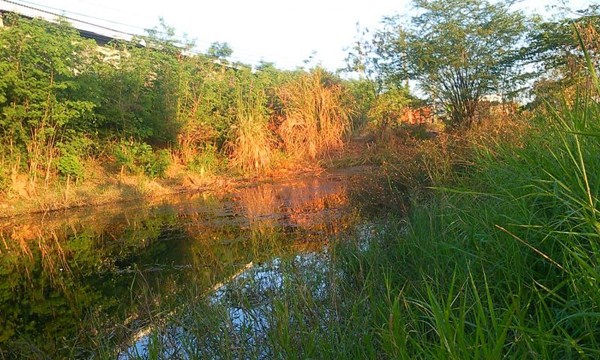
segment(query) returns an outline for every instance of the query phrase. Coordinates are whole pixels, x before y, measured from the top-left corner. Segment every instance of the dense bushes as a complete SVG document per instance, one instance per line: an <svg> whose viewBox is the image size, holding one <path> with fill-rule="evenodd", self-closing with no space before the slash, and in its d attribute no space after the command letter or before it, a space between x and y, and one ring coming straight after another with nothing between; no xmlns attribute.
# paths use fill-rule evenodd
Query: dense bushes
<svg viewBox="0 0 600 360"><path fill-rule="evenodd" d="M151 177L160 177L164 176L170 162L170 155L168 151L164 149L154 152L151 146L146 143L132 142L122 142L115 145L114 155L117 163L121 168L121 173L125 170L135 174L144 175Z"/></svg>
<svg viewBox="0 0 600 360"><path fill-rule="evenodd" d="M350 124L349 97L345 82L321 69L306 71L281 71L267 64L255 72L244 64L229 64L225 59L207 55L186 56L169 38L145 37L141 47L136 39L130 42L117 42L100 49L94 42L82 39L67 23L56 24L8 16L0 33L0 67L3 75L0 81L0 165L5 170L2 177L6 183L20 174L27 174L34 188L42 177L46 185L56 178L85 179L86 161L93 159L116 164L122 173L144 174L153 177L163 176L172 159L187 168L203 172L216 170L214 164L229 164L245 172L263 171L272 166L273 159L303 159L300 149L309 149L311 159L340 146ZM295 153L289 157L273 157L276 151ZM10 189L10 183L1 189ZM204 164L208 158L212 165ZM210 160L214 156L222 160Z"/></svg>
<svg viewBox="0 0 600 360"><path fill-rule="evenodd" d="M91 119L96 103L80 96L77 91L79 75L88 71L88 64L84 55L92 49L92 43L79 39L75 31L65 23L49 26L40 20L23 20L9 16L7 23L8 27L0 31L0 71L3 75L0 79L0 132L2 167L27 172L34 183L41 175L47 181L56 169L54 160L60 155L57 145L65 142L68 130L77 132L90 130L85 120Z"/></svg>

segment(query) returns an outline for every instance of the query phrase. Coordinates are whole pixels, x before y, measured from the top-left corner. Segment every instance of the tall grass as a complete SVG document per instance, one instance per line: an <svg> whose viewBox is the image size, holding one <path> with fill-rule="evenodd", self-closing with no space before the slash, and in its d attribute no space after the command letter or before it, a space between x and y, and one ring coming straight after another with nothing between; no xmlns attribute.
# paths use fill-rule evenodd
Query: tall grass
<svg viewBox="0 0 600 360"><path fill-rule="evenodd" d="M267 169L270 165L274 150L274 140L271 132L268 126L268 118L265 105L266 97L264 93L260 89L254 92L250 91L249 94L238 94L236 107L237 119L236 123L232 128L231 140L228 144L230 151L230 157L232 165L248 173L254 174L262 172Z"/></svg>
<svg viewBox="0 0 600 360"><path fill-rule="evenodd" d="M350 129L350 113L344 101L344 92L343 87L323 71L317 69L307 74L302 74L295 80L283 85L279 90L279 96L283 104L285 118L278 131L284 145L285 151L291 156L297 158L308 158L313 159L343 146L344 137Z"/></svg>
<svg viewBox="0 0 600 360"><path fill-rule="evenodd" d="M414 207L407 227L394 230L372 248L373 254L361 258L361 264L372 277L362 285L364 292L376 294L365 298L375 309L371 325L380 329L381 346L378 350L389 357L414 358L593 358L600 356L600 289L597 282L600 277L599 227L600 141L599 105L588 92L580 92L573 106L549 108L549 115L537 118L523 142L514 143L510 138L481 145L475 136L470 138L472 160L455 169L451 179L446 178L436 184L434 199Z"/></svg>
<svg viewBox="0 0 600 360"><path fill-rule="evenodd" d="M428 358L451 359L542 358L600 358L600 220L600 155L600 107L590 92L581 92L572 106L555 107L533 121L528 133L515 141L515 136L497 136L494 141L483 141L475 132L465 137L464 145L471 160L449 166L454 173L433 179L434 195L415 204L408 219L401 221L392 217L353 241L338 242L327 254L325 261L307 268L296 258L278 264L284 286L260 295L268 298L267 310L257 318L246 318L249 322L260 320L261 329L230 327L210 337L214 357L285 358ZM231 314L218 308L202 311L203 324L232 324ZM242 290L234 302L253 310L257 293Z"/></svg>

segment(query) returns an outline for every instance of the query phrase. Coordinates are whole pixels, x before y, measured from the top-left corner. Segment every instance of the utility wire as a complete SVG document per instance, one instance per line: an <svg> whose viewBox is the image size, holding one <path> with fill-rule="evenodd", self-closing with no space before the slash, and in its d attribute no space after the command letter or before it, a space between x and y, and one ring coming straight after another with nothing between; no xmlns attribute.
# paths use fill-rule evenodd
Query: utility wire
<svg viewBox="0 0 600 360"><path fill-rule="evenodd" d="M34 3L22 0L18 2L10 0L0 0L7 3L23 7L28 9L37 11L76 22L88 25L133 37L138 37L144 35L136 34L116 29L102 25L62 14L56 12L45 10L34 6L40 6L46 8L56 10L65 13L69 13L72 15L77 15L87 17L89 18L106 22L111 22L117 24L146 31L149 30L138 27L109 20L91 16L80 13L73 12ZM185 46L185 41L188 39L175 38L175 45ZM159 31L155 31L156 34L168 35L167 33Z"/></svg>
<svg viewBox="0 0 600 360"><path fill-rule="evenodd" d="M130 36L144 36L140 34L136 34L112 28L69 16L64 15L67 14L76 15L105 22L111 23L145 31L150 30L159 35L170 35L166 32L154 29L143 28L138 26L126 24L114 21L88 15L81 13L74 12L39 4L23 0L19 0L19 2L8 0L0 0L0 2L3 2L15 5L32 10L38 11L47 14L84 24ZM180 36L173 36L176 43L183 46L190 40ZM243 50L241 52L254 57L255 55ZM56 11L51 11L38 8L41 7L54 10ZM209 42L201 41L205 45L210 45ZM192 41L196 43L197 39ZM238 52L239 49L235 51Z"/></svg>
<svg viewBox="0 0 600 360"><path fill-rule="evenodd" d="M138 37L142 35L117 29L103 25L73 17L73 15L92 19L100 21L142 30L146 31L149 29L144 29L140 27L102 18L88 15L81 13L70 11L36 3L24 0L15 1L13 0L0 0L2 2L18 6L50 15L83 24L110 31L116 33L133 37ZM237 54L245 55L245 57L253 58L257 61L264 58L264 54L260 55L243 49L234 49ZM178 37L174 37L174 44L182 47L186 47L186 43L189 39ZM198 55L203 53L196 49L188 49L187 52ZM168 35L167 33L159 30L152 29L155 33L163 35ZM207 42L202 42L206 45L210 44ZM110 9L116 11L118 9ZM192 43L196 43L195 39ZM71 14L69 16L64 14Z"/></svg>
<svg viewBox="0 0 600 360"><path fill-rule="evenodd" d="M132 36L134 37L139 35L133 34L114 29L104 26L99 25L82 20L58 14L54 12L41 9L35 7L9 0L0 0L0 1L11 4L23 7L28 9L38 11L47 14L73 21L93 26L115 32ZM198 51L193 49L188 49L189 52L195 55L201 55L202 53ZM226 67L233 67L228 65L215 61L215 63ZM182 45L176 43L174 45Z"/></svg>
<svg viewBox="0 0 600 360"><path fill-rule="evenodd" d="M89 15L82 13L77 12L49 6L29 1L23 0L18 0L19 2L52 10L67 14L81 16L91 19L123 26L127 28L140 30L140 33L146 32L151 29L154 33L164 35L170 35L166 32L155 29L146 28L139 26L116 21ZM118 13L122 13L127 12L121 9L111 8L103 6L93 3L82 1L78 1L80 2L110 10ZM175 39L181 43L182 43L188 40L180 36L174 36ZM101 26L95 24L93 26ZM134 13L129 12L130 15ZM0 0L1 2L6 0ZM132 35L127 33L125 34Z"/></svg>
<svg viewBox="0 0 600 360"><path fill-rule="evenodd" d="M59 18L63 18L69 20L88 25L118 33L134 37L139 36L139 34L135 34L119 30L105 26L92 23L84 20L78 19L42 9L38 8L28 5L9 0L2 0L3 2L23 7L28 9L38 11L47 14L55 16Z"/></svg>
<svg viewBox="0 0 600 360"><path fill-rule="evenodd" d="M111 20L97 17L85 14L72 11L69 11L58 8L53 7L32 2L23 0L19 0L20 3L28 4L34 6L41 7L63 13L67 13L73 15L82 16L86 18L97 20L108 23L112 23L112 24L124 26L129 28L133 28L141 30L145 30L144 28ZM2 0L6 2L10 1Z"/></svg>

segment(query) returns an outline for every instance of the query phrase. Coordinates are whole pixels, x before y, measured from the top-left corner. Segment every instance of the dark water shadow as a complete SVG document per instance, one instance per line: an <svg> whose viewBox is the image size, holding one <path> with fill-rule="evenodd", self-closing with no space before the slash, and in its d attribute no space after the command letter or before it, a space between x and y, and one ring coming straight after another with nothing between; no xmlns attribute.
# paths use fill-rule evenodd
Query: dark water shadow
<svg viewBox="0 0 600 360"><path fill-rule="evenodd" d="M312 258L322 254L328 243L364 221L359 205L354 201L356 192L365 193L365 189L360 186L364 170L309 177L247 187L222 196L206 193L188 194L171 197L158 204L133 203L126 208L105 207L84 209L11 219L0 225L0 355L10 358L39 358L34 354L46 354L53 358L97 356L95 349L144 343L143 333L181 306L173 301L179 293L191 291L218 301L225 298L231 283L249 278L256 279L270 273L271 285L259 285L255 290L273 291L271 284L277 285L276 262L285 257ZM249 317L239 312L238 317Z"/></svg>

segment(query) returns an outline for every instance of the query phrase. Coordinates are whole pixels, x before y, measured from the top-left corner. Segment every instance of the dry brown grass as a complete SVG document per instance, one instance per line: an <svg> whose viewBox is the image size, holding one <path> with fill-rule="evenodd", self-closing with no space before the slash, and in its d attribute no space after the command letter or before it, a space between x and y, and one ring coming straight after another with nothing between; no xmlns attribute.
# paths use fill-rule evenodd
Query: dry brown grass
<svg viewBox="0 0 600 360"><path fill-rule="evenodd" d="M16 177L7 193L0 194L0 218L8 217L30 213L41 213L64 209L114 204L137 199L142 199L147 202L184 191L196 191L210 187L219 182L218 188L227 189L231 186L224 180L214 177L200 176L186 170L183 166L175 164L168 169L165 178L153 179L140 174L121 174L118 169L105 166L105 162L99 160L87 159L86 163L87 175L85 180L77 184L73 183L67 186L64 180L55 179L46 186L40 185L33 190L26 175Z"/></svg>
<svg viewBox="0 0 600 360"><path fill-rule="evenodd" d="M268 127L268 119L264 111L264 107L260 98L247 100L240 97L237 106L237 123L232 129L233 133L230 141L227 145L230 155L230 161L232 166L240 169L244 172L250 174L256 174L264 172L270 166L274 150L274 142L273 135Z"/></svg>
<svg viewBox="0 0 600 360"><path fill-rule="evenodd" d="M436 184L448 181L458 169L465 169L473 166L473 159L475 154L484 152L491 157L499 156L498 152L508 144L519 147L523 145L525 137L531 132L531 126L528 120L528 115L511 113L509 114L497 114L474 124L469 128L440 133L435 139L419 143L416 148L420 162L418 166L425 172L427 183Z"/></svg>
<svg viewBox="0 0 600 360"><path fill-rule="evenodd" d="M286 152L292 158L306 158L315 159L333 150L341 148L344 143L344 137L350 129L350 112L344 105L344 90L341 85L327 78L323 71L317 70L307 74L301 75L296 79L281 87L278 94L283 104L284 120L278 130Z"/></svg>
<svg viewBox="0 0 600 360"><path fill-rule="evenodd" d="M177 137L178 145L176 154L182 164L187 164L193 160L198 154L202 152L206 145L210 143L216 136L216 131L207 124L192 122L191 121L186 123Z"/></svg>
<svg viewBox="0 0 600 360"><path fill-rule="evenodd" d="M477 152L484 152L491 157L497 156L505 144L519 147L524 144L526 136L531 133L530 114L497 114L481 121L468 128L444 130L437 125L428 125L425 131L429 132L428 136L413 136L409 130L396 131L384 141L375 136L364 139L356 139L351 145L352 152L341 154L342 158L335 160L343 166L370 164L378 166L378 172L395 182L399 188L419 190L424 187L431 186L449 181L458 171L465 172L473 165L473 158ZM350 155L352 158L343 158Z"/></svg>

